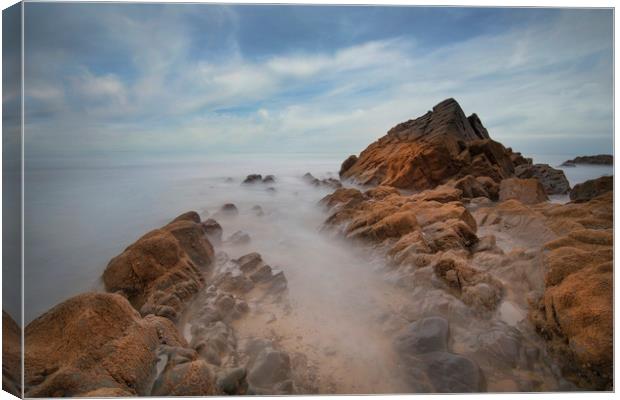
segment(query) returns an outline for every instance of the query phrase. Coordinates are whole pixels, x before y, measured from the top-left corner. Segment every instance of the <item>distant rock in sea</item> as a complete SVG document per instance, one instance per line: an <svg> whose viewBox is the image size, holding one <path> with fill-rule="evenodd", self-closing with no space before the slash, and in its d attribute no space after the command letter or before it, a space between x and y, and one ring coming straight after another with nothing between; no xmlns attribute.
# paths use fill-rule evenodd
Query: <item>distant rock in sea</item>
<svg viewBox="0 0 620 400"><path fill-rule="evenodd" d="M578 156L571 160L568 160L561 164L561 166L574 166L578 164L604 165L613 165L613 155L599 154L600 155L584 156Z"/></svg>

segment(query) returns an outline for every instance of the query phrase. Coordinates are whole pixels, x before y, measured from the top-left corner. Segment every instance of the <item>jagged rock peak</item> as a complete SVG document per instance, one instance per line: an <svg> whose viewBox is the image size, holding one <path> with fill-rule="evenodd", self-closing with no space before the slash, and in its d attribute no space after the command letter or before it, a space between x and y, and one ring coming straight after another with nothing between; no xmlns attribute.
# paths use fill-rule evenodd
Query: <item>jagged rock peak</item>
<svg viewBox="0 0 620 400"><path fill-rule="evenodd" d="M406 121L397 125L388 131L389 136L396 137L405 140L431 139L448 135L452 135L458 138L466 141L489 138L489 134L479 118L475 113L467 118L458 102L452 98L448 98L434 106L432 110L418 118Z"/></svg>

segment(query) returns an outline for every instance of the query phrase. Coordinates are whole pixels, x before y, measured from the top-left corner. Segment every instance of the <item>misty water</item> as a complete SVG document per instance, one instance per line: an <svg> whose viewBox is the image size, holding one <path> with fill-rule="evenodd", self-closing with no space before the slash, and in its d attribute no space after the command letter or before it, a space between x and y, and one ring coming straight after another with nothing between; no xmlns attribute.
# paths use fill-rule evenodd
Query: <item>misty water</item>
<svg viewBox="0 0 620 400"><path fill-rule="evenodd" d="M224 239L239 230L250 234L251 243L241 246L224 246L216 250L226 252L233 258L254 251L260 252L266 263L285 272L288 282L291 311L289 317L268 324L264 321L252 321L238 328L240 336L264 329L281 336L287 350L305 352L312 361L322 364L322 370L318 374L322 389L334 393L401 393L410 390L397 374L392 346L376 322L384 315L402 308L409 300L407 291L386 281L382 272L385 266L383 259L321 230L326 214L316 203L332 189L311 186L300 177L308 171L318 178L335 177L345 154L295 154L291 155L239 155L136 163L116 166L66 162L62 167L42 166L26 170L25 217L25 319L27 323L54 305L80 292L103 289L100 278L109 260L149 230L160 227L185 211L196 210L203 219L214 214L224 203L234 203L240 211L238 217L218 219L224 230ZM571 185L613 172L611 166L577 166L564 169ZM277 182L267 185L241 185L242 180L250 173L274 174ZM535 156L534 160L556 166L573 155ZM264 215L258 215L252 207L261 206ZM568 201L565 197L555 197L553 201Z"/></svg>

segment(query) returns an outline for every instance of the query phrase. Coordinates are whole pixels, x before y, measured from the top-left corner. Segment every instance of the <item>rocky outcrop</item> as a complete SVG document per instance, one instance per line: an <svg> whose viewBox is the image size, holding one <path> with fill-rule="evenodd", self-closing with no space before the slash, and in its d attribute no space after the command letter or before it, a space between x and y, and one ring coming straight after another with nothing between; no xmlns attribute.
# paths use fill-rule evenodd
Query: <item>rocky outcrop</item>
<svg viewBox="0 0 620 400"><path fill-rule="evenodd" d="M212 263L214 253L213 248L207 238L199 217L196 213L188 213L174 220L168 225L150 232L139 239L122 253L110 261L103 274L103 280L106 290L123 294L142 315L155 314L176 320L190 298L194 296L204 285L204 274Z"/></svg>
<svg viewBox="0 0 620 400"><path fill-rule="evenodd" d="M516 167L515 170L515 176L524 179L535 178L540 181L548 195L559 194L564 194L570 192L570 185L563 171L559 169L552 168L547 164L524 164Z"/></svg>
<svg viewBox="0 0 620 400"><path fill-rule="evenodd" d="M545 286L544 295L532 313L532 320L543 336L549 340L551 351L561 359L565 374L582 387L599 390L612 390L613 377L613 194L609 192L586 203L569 205L549 211L557 230L569 231L557 239L544 244Z"/></svg>
<svg viewBox="0 0 620 400"><path fill-rule="evenodd" d="M548 341L550 350L559 361L565 376L583 388L602 390L610 390L612 386L612 347L613 327L612 322L613 270L613 192L608 192L587 202L562 204L542 203L527 206L513 199L495 206L478 209L475 216L481 227L486 230L492 226L498 234L509 236L514 243L540 253L533 260L540 259L541 264L536 270L543 272L541 284L538 277L529 275L522 278L532 280L531 284L537 294L530 299L531 307L530 317L540 334Z"/></svg>
<svg viewBox="0 0 620 400"><path fill-rule="evenodd" d="M605 165L613 165L613 155L599 154L601 155L585 156L579 156L571 160L568 160L563 163L562 166L574 166L577 164Z"/></svg>
<svg viewBox="0 0 620 400"><path fill-rule="evenodd" d="M263 177L261 174L251 174L246 177L242 183L245 184L265 183L265 184L269 183L273 183L277 180L276 179L274 175L267 175Z"/></svg>
<svg viewBox="0 0 620 400"><path fill-rule="evenodd" d="M514 199L518 200L524 204L535 204L549 200L548 199L543 186L538 179L527 179L512 178L503 180L500 184L499 193L499 200L504 201Z"/></svg>
<svg viewBox="0 0 620 400"><path fill-rule="evenodd" d="M452 179L459 179L468 175L488 177L496 182L514 175L514 161L519 162L523 158L491 139L476 114L467 118L458 103L452 98L438 104L424 116L397 125L384 136L364 150L357 160L350 156L341 169L341 179L350 179L362 184L383 185L415 190L423 190L433 188Z"/></svg>
<svg viewBox="0 0 620 400"><path fill-rule="evenodd" d="M187 345L174 326L168 319L150 315L143 318L124 297L116 294L89 293L76 296L56 306L29 324L25 331L25 381L27 397L106 396L142 396L150 394L152 382L157 373L158 352L164 347L186 347ZM203 394L217 394L210 385ZM174 391L161 391L162 395L173 395Z"/></svg>
<svg viewBox="0 0 620 400"><path fill-rule="evenodd" d="M479 367L472 359L448 351L449 327L449 322L443 318L434 316L421 319L410 324L395 340L395 347L403 364L405 373L410 376L410 383L417 392L459 393L472 392L478 392L484 390L484 380Z"/></svg>
<svg viewBox="0 0 620 400"><path fill-rule="evenodd" d="M613 176L604 176L591 180L575 185L569 196L572 201L579 202L587 201L607 192L613 191Z"/></svg>
<svg viewBox="0 0 620 400"><path fill-rule="evenodd" d="M342 176L357 162L358 158L356 155L350 155L341 165L340 171L339 172L339 176Z"/></svg>
<svg viewBox="0 0 620 400"><path fill-rule="evenodd" d="M2 309L2 390L6 391L18 397L23 397L21 391L21 330L19 326L7 312Z"/></svg>

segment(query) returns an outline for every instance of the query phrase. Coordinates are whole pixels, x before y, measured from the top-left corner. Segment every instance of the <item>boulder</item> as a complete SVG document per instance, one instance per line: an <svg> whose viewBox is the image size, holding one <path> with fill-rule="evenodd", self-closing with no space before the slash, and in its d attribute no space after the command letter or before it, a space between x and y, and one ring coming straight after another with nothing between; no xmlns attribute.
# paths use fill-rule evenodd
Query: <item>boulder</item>
<svg viewBox="0 0 620 400"><path fill-rule="evenodd" d="M238 245L245 245L249 243L250 243L251 239L249 234L245 232L241 231L235 231L227 240L226 238L226 242L227 244Z"/></svg>
<svg viewBox="0 0 620 400"><path fill-rule="evenodd" d="M235 216L239 214L239 212L235 204L229 203L223 205L220 209L215 215L218 216Z"/></svg>
<svg viewBox="0 0 620 400"><path fill-rule="evenodd" d="M275 176L273 175L266 175L262 180L263 183L274 183L275 181Z"/></svg>
<svg viewBox="0 0 620 400"><path fill-rule="evenodd" d="M187 302L205 283L201 270L205 270L211 265L215 251L205 235L203 225L188 219L174 221L167 225L146 234L110 261L103 274L103 281L107 291L120 293L127 297L131 304L144 315L151 314L160 315L175 320L185 307Z"/></svg>
<svg viewBox="0 0 620 400"><path fill-rule="evenodd" d="M582 202L587 201L607 192L613 191L613 176L603 176L598 178L586 181L576 185L570 193L570 199L575 202Z"/></svg>
<svg viewBox="0 0 620 400"><path fill-rule="evenodd" d="M550 195L555 194L564 194L570 192L570 185L563 171L562 170L553 168L547 164L524 164L516 167L515 170L515 176L524 179L535 178L539 180L543 186L546 193Z"/></svg>
<svg viewBox="0 0 620 400"><path fill-rule="evenodd" d="M302 178L308 183L318 187L330 187L334 189L342 188L342 184L339 180L332 178L318 179L308 172L308 173L304 174Z"/></svg>
<svg viewBox="0 0 620 400"><path fill-rule="evenodd" d="M499 200L502 201L513 199L517 200L524 204L535 204L549 200L541 183L538 179L529 179L509 178L501 181L499 195Z"/></svg>
<svg viewBox="0 0 620 400"><path fill-rule="evenodd" d="M258 174L249 174L242 183L245 184L257 183L262 182L262 175Z"/></svg>
<svg viewBox="0 0 620 400"><path fill-rule="evenodd" d="M215 243L220 243L222 240L223 230L220 224L214 219L208 219L201 223L201 224L205 234L209 241Z"/></svg>
<svg viewBox="0 0 620 400"><path fill-rule="evenodd" d="M411 355L415 355L432 352L441 351L447 351L448 345L449 325L447 320L441 317L427 317L412 323L395 339L395 347L398 352Z"/></svg>
<svg viewBox="0 0 620 400"><path fill-rule="evenodd" d="M340 171L339 172L339 176L341 176L341 177L357 162L358 158L356 155L350 155L341 165Z"/></svg>
<svg viewBox="0 0 620 400"><path fill-rule="evenodd" d="M341 179L350 179L362 184L384 185L413 190L423 190L433 188L452 179L459 179L468 175L477 176L487 176L497 182L514 174L514 166L512 160L512 152L499 143L490 139L488 133L476 114L467 118L458 103L453 99L447 99L436 105L433 110L416 119L399 124L393 128L383 137L366 148L357 159L349 157L343 165L341 172Z"/></svg>
<svg viewBox="0 0 620 400"><path fill-rule="evenodd" d="M114 394L137 396L150 395L150 383L156 374L157 354L159 347L166 345L183 347L187 345L169 320L151 315L143 318L124 297L116 294L102 293L88 293L73 297L54 307L30 323L25 330L25 380L27 397L57 397ZM203 395L213 394L207 391ZM165 396L171 393L161 392Z"/></svg>

